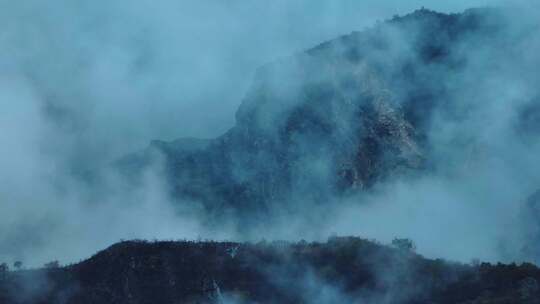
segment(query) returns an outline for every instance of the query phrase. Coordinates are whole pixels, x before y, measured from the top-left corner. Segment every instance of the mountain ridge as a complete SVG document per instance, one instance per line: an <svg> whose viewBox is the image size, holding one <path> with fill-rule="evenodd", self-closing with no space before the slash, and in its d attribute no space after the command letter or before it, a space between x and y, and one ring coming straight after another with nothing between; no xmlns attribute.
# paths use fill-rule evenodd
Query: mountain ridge
<svg viewBox="0 0 540 304"><path fill-rule="evenodd" d="M53 265L43 269L6 272L0 275L0 302L5 303L162 303L334 303L364 301L372 303L538 303L540 270L532 264L511 265L480 263L470 265L444 261L426 259L400 244L407 244L408 240L397 240L392 247L355 237L331 237L325 242L302 242L293 243L281 241L249 243L200 241L168 241L150 242L137 240L118 243L79 263L63 267Z"/></svg>
<svg viewBox="0 0 540 304"><path fill-rule="evenodd" d="M367 191L379 183L406 175L415 175L437 168L430 135L435 114L443 114L458 122L468 113L452 101L454 92L448 84L462 73L469 59L461 51L463 43L499 44L504 32L501 28L501 11L496 9L471 9L459 14L444 14L425 9L421 9L402 17L396 17L366 30L345 35L291 56L282 58L258 68L253 81L236 113L236 124L223 135L207 140L196 149L183 145L181 139L171 143L156 141L145 152L120 160L123 167L136 168L149 163L152 155L159 154L173 198L201 203L207 213L232 215L241 221L253 217L255 223L264 220L275 209L294 213L296 200L300 199L308 205L320 205L339 197Z"/></svg>

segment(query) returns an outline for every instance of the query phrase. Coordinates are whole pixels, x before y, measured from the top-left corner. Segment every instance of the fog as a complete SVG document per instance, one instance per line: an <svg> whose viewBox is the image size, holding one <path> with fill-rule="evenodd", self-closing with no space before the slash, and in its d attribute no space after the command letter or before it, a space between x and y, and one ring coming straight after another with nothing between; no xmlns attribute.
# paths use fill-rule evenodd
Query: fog
<svg viewBox="0 0 540 304"><path fill-rule="evenodd" d="M75 262L121 239L140 238L176 239L205 237L220 239L237 237L225 226L219 232L208 231L198 219L200 209L172 206L166 193L159 165L145 172L145 185L135 190L113 172L103 172L99 182L87 182L85 172L106 166L123 155L144 149L152 139L170 140L181 137L211 138L220 135L234 124L234 115L251 82L257 67L282 57L297 53L332 38L371 26L396 14L404 14L423 6L443 12L458 12L474 6L514 4L515 1L352 1L274 1L270 3L238 0L224 2L212 1L116 1L102 2L25 0L17 2L0 0L0 107L0 262L20 260L32 267L57 258L64 263ZM411 237L417 242L421 253L464 260L474 257L494 260L504 258L493 246L502 240L511 245L513 238L492 226L513 223L512 212L518 212L511 204L516 197L526 197L538 178L535 167L537 147L525 149L521 143L495 140L504 130L511 117L494 128L480 128L486 149L497 149L504 158L523 149L512 166L499 158L476 163L477 169L467 181L479 180L477 190L471 190L473 183L458 183L455 189L448 189L447 177L428 178L385 186L390 196L375 194L362 200L397 201L390 210L381 204L344 208L342 219L315 238L332 232L357 234L388 240L395 236ZM474 125L454 125L443 123L431 137L440 139L439 147L449 147L457 134L467 133ZM481 82L477 88L462 93L461 100L469 100L478 90L500 96L510 93L508 79ZM514 82L517 101L538 79L529 65L530 78ZM479 113L473 118L512 115L495 97L489 107L494 113ZM473 65L467 76L484 80L493 70L477 74L483 67L483 54L475 54L479 68ZM443 160L463 156L444 149L437 152ZM489 190L502 185L507 185L506 197ZM492 173L499 169L509 175L499 181ZM446 226L459 227L450 233L442 226L441 217L447 220ZM474 232L477 224L486 227L479 239ZM426 228L436 219L440 234ZM304 236L279 233L280 226L274 236L291 238ZM519 67L503 67L508 71L519 74ZM457 206L449 207L456 200L468 202ZM478 215L487 212L486 221L478 220ZM538 63L533 56L523 64ZM533 40L528 47L537 48L539 43ZM483 204L492 199L497 202L487 207ZM420 201L411 210L410 200ZM430 203L433 197L442 198L435 204ZM450 242L463 242L448 248ZM453 174L462 179L463 171ZM352 218L357 212L363 219Z"/></svg>

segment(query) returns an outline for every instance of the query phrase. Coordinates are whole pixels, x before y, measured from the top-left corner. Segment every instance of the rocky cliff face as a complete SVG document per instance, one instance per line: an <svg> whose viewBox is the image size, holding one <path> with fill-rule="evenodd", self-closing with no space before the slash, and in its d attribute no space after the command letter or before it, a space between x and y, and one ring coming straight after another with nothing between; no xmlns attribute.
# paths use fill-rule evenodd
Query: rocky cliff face
<svg viewBox="0 0 540 304"><path fill-rule="evenodd" d="M260 68L236 115L236 125L225 134L212 140L183 139L173 142L154 142L149 150L163 153L168 179L175 197L201 201L210 213L263 214L275 208L295 210L296 201L320 204L350 193L368 189L377 183L436 166L431 150L435 147L429 137L435 110L458 123L467 116L467 108L456 102L456 85L469 64L469 54L463 51L464 47L480 43L494 48L515 38L507 35L503 29L499 10L468 10L462 14L446 15L422 9L404 17L398 17L361 32L354 32L293 56L284 58ZM123 163L145 163L150 153L124 159ZM459 84L469 92L472 86Z"/></svg>
<svg viewBox="0 0 540 304"><path fill-rule="evenodd" d="M237 123L228 133L192 151L177 143L162 143L155 147L165 154L166 165L176 196L190 196L213 205L222 205L245 211L263 210L271 205L289 202L296 198L319 203L346 192L368 188L380 179L411 169L419 169L422 165L422 153L413 127L404 117L403 111L370 67L364 63L332 62L311 55L303 54L259 70L254 84L246 96L237 113Z"/></svg>

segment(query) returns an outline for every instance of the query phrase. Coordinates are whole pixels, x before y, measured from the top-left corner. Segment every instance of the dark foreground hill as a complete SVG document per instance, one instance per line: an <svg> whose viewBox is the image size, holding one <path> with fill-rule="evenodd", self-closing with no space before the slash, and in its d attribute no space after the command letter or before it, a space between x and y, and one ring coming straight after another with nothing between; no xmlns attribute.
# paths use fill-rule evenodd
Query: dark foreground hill
<svg viewBox="0 0 540 304"><path fill-rule="evenodd" d="M157 304L178 303L466 303L540 303L540 269L530 264L515 265L483 264L468 265L427 259L410 251L406 241L397 242L398 246L389 247L355 237L334 237L323 243L295 243L279 242L250 244L227 242L157 242L129 241L116 244L85 261L70 266L2 273L0 279L0 303L72 303L76 304L139 303Z"/></svg>

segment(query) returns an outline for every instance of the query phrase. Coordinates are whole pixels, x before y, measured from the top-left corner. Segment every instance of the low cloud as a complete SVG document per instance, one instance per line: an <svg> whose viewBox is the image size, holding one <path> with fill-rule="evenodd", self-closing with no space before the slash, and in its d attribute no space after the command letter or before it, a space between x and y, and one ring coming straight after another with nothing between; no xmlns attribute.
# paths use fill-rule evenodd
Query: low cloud
<svg viewBox="0 0 540 304"><path fill-rule="evenodd" d="M4 8L0 14L0 140L2 144L0 159L0 261L21 260L32 267L57 258L63 262L74 262L122 238L228 238L243 237L229 231L229 226L217 231L206 228L198 202L188 202L182 206L170 203L160 166L150 169L137 189L108 169L110 162L127 153L143 149L150 140L191 136L207 138L219 135L233 125L235 112L251 81L255 68L265 63L300 51L334 37L370 26L377 21L424 6L443 11L460 11L469 6L515 3L498 1L454 1L450 3L411 1L316 3L309 1L277 1L272 3L195 1L131 2L83 3L79 1L61 1L53 4L30 0L18 3L0 1ZM469 169L455 172L453 177L440 176L382 186L377 192L361 198L367 205L359 207L349 205L333 211L336 215L321 230L305 231L306 223L316 225L320 216L316 213L305 222L301 219L277 218L284 223L259 237L322 238L332 232L358 234L388 240L398 234L415 239L421 251L431 255L459 259L475 258L501 259L495 251L499 240L514 240L503 228L514 223L515 201L537 185L538 177L536 167L538 143L529 141L524 145L505 132L516 115L502 100L524 101L531 96L528 90L538 79L533 68L539 59L530 50L513 67L514 57L499 62L506 73L494 78L495 70L483 70L491 61L480 60L486 54L474 53L478 59L461 83L448 84L461 88L472 82L477 87L457 94L455 99L468 101L474 99L490 101L489 106L458 125L442 122L430 136L439 140L436 145L441 160L455 158L453 163L462 163L466 153L455 153L450 146L457 134L468 134L471 129L482 144L480 148L496 151L494 159L473 160ZM537 40L531 40L521 49L536 50L539 45ZM299 228L287 230L291 222Z"/></svg>

